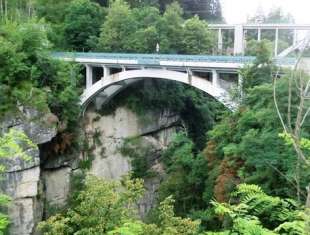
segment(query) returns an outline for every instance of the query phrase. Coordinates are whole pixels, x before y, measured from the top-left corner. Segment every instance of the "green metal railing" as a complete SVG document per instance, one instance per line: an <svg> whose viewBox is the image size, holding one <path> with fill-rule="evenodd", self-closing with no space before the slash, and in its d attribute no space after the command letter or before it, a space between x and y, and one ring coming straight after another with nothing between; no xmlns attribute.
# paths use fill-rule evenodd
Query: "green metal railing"
<svg viewBox="0 0 310 235"><path fill-rule="evenodd" d="M141 54L119 53L95 53L89 52L85 53L77 52L55 52L51 55L56 58L89 59L102 59L125 60L134 60L138 62L138 64L144 65L148 65L150 64L155 65L159 65L160 61L190 62L203 62L226 63L238 63L245 64L252 63L256 58L252 56L224 56L202 55L188 55L166 54ZM274 59L276 64L281 65L294 65L297 59L294 58L278 58Z"/></svg>

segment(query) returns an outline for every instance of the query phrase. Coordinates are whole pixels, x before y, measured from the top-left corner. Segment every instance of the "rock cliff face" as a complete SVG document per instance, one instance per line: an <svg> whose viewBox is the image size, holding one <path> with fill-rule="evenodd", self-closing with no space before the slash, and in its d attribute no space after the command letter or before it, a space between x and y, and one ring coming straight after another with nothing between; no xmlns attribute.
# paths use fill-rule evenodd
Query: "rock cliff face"
<svg viewBox="0 0 310 235"><path fill-rule="evenodd" d="M131 159L121 154L120 149L126 139L140 136L144 146L148 146L150 149L148 152L147 160L153 171L157 172L159 176L145 179L146 192L139 204L139 210L141 217L144 217L149 210L153 205L156 199L156 191L159 185L161 175L163 175L163 168L159 161L160 153L167 147L180 125L181 121L179 117L168 110L164 110L160 112L148 112L143 115L143 119L139 118L137 115L126 108L122 107L116 109L112 115L102 116L93 111L87 111L85 118L85 130L87 135L97 139L92 141L101 143L100 147L96 147L93 152L94 157L90 171L91 174L108 179L120 179L121 176L128 174L131 169Z"/></svg>
<svg viewBox="0 0 310 235"><path fill-rule="evenodd" d="M8 210L11 220L11 224L9 233L12 235L28 235L34 232L36 224L41 220L43 211L42 191L42 187L39 150L36 146L26 150L27 154L30 158L28 161L17 156L9 156L11 157L0 162L6 166L6 171L1 182L1 187L3 191L11 197L13 201L10 205ZM47 121L52 114L43 114L31 109L23 109L19 114L9 115L1 122L1 132L5 132L10 128L14 128L25 132L34 144L41 144L50 141L56 134L55 123L48 123Z"/></svg>
<svg viewBox="0 0 310 235"><path fill-rule="evenodd" d="M91 109L86 112L84 118L84 131L89 141L96 147L92 149L92 159L89 173L107 179L119 179L131 170L131 159L121 154L120 149L125 139L140 136L144 146L148 146L150 149L147 159L149 166L160 176L145 179L146 192L139 204L140 215L144 217L156 200L156 191L164 171L162 166L158 160L163 149L165 149L180 126L180 118L167 110L160 112L146 112L142 119L126 108L121 107L116 109L114 113L109 115L101 115ZM82 157L78 154L74 156L49 159L41 158L38 147L26 150L31 159L27 161L14 156L3 163L7 166L1 188L14 199L9 208L9 213L12 223L9 234L16 235L27 235L34 234L37 223L52 213L53 209L60 208L66 204L71 188L73 176L80 174L79 161ZM33 142L39 145L50 141L56 134L55 123L46 123L50 118L33 110L25 110L22 114L5 120L0 125L2 133L12 127L22 130L30 137Z"/></svg>
<svg viewBox="0 0 310 235"><path fill-rule="evenodd" d="M114 114L106 116L100 116L96 113L92 111L86 112L86 122L85 129L87 135L97 139L101 144L102 145L94 150L94 160L90 172L95 175L110 179L118 179L131 170L130 163L130 159L122 156L119 150L125 139L131 137L142 136L150 138L146 143L153 147L156 146L160 149L163 149L169 143L172 136L175 132L175 126L180 122L179 117L167 111L164 111L160 113L146 113L142 121L137 115L125 108L117 108Z"/></svg>

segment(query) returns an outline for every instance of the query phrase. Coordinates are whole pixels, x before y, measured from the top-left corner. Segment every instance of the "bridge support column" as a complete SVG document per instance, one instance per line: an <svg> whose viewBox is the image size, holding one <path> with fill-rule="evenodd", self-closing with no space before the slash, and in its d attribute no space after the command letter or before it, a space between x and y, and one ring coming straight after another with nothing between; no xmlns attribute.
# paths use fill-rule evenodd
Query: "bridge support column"
<svg viewBox="0 0 310 235"><path fill-rule="evenodd" d="M218 87L219 83L218 85L218 77L219 77L218 73L214 68L212 71L212 84L214 87Z"/></svg>
<svg viewBox="0 0 310 235"><path fill-rule="evenodd" d="M261 29L259 27L257 32L258 34L257 40L260 41L261 41Z"/></svg>
<svg viewBox="0 0 310 235"><path fill-rule="evenodd" d="M93 70L91 66L90 65L86 65L86 89L90 88L93 84Z"/></svg>
<svg viewBox="0 0 310 235"><path fill-rule="evenodd" d="M188 84L192 85L192 78L193 74L191 70L192 69L187 68L188 80Z"/></svg>
<svg viewBox="0 0 310 235"><path fill-rule="evenodd" d="M241 25L236 25L234 31L234 55L240 55L244 54L244 37L243 26Z"/></svg>
<svg viewBox="0 0 310 235"><path fill-rule="evenodd" d="M223 47L223 43L222 30L220 27L218 30L218 52L222 53Z"/></svg>
<svg viewBox="0 0 310 235"><path fill-rule="evenodd" d="M278 46L279 34L279 30L280 29L276 28L275 35L275 45L274 52L274 56L277 56L278 54Z"/></svg>
<svg viewBox="0 0 310 235"><path fill-rule="evenodd" d="M103 66L103 79L108 77L110 74L110 68L106 66Z"/></svg>

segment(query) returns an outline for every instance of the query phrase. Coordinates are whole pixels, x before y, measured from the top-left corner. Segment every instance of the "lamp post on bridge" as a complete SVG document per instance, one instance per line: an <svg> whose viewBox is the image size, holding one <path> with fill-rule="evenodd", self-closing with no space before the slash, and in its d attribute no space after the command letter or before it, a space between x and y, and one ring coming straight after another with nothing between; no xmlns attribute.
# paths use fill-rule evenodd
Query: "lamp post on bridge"
<svg viewBox="0 0 310 235"><path fill-rule="evenodd" d="M160 47L158 42L156 45L156 53L159 54Z"/></svg>

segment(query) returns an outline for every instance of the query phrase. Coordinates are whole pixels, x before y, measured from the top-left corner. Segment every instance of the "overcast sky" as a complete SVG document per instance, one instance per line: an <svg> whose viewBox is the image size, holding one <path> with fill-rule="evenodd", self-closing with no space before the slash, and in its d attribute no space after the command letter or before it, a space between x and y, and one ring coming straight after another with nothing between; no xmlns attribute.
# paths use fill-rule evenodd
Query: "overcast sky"
<svg viewBox="0 0 310 235"><path fill-rule="evenodd" d="M221 0L222 6L223 14L227 22L232 24L245 22L248 16L252 16L256 13L258 8L261 7L264 12L268 13L271 9L279 6L286 12L292 14L295 19L296 23L301 23L310 24L310 0Z"/></svg>

